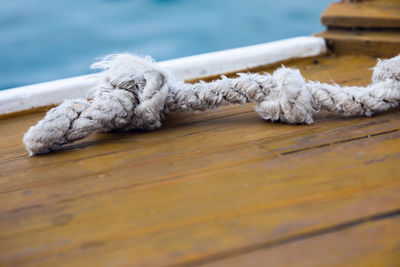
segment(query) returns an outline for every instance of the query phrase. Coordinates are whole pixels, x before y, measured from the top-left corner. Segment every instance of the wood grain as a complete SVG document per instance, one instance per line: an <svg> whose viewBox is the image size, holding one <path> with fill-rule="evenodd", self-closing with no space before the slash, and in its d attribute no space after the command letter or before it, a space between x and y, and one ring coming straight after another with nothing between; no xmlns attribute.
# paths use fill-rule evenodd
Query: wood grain
<svg viewBox="0 0 400 267"><path fill-rule="evenodd" d="M400 54L400 2L397 0L369 0L367 1L344 1L332 3L324 12L321 16L322 23L327 26L327 30L314 35L322 37L326 40L328 48L336 55L343 54L353 54L368 55L378 57L392 57Z"/></svg>
<svg viewBox="0 0 400 267"><path fill-rule="evenodd" d="M320 113L312 125L289 125L265 122L248 105L229 107L199 114L190 113L169 115L162 129L149 133L138 132L97 134L57 152L37 157L28 157L21 142L22 134L44 114L40 112L1 119L0 164L0 265L86 266L90 265L111 266L150 266L171 265L190 266L204 264L231 266L248 264L259 265L268 262L276 266L294 265L307 266L311 257L316 265L397 265L400 251L398 231L400 212L400 113L396 110L371 117L343 118L330 114ZM343 85L366 85L370 82L371 68L376 62L376 57L348 55L298 60L286 64L300 69L305 78L328 82L332 80ZM274 71L276 65L258 71Z"/></svg>
<svg viewBox="0 0 400 267"><path fill-rule="evenodd" d="M241 251L237 253L241 255L217 260L203 266L256 266L262 263L269 266L366 266L398 266L400 259L400 255L397 250L400 245L400 240L391 238L393 231L400 231L400 220L398 216L391 218L397 213L390 213L375 217L368 218L341 225L334 229L333 228L311 232L285 239L277 240L278 242L265 244L260 244L260 248L253 252Z"/></svg>
<svg viewBox="0 0 400 267"><path fill-rule="evenodd" d="M332 3L324 12L321 16L322 24L329 27L341 27L354 29L355 28L400 28L400 2L397 0L367 0L369 1L339 2Z"/></svg>
<svg viewBox="0 0 400 267"><path fill-rule="evenodd" d="M331 51L337 55L344 54L355 54L368 55L378 57L394 57L400 53L400 31L372 31L354 30L350 31L346 30L336 30L328 30L314 35L316 36L323 37Z"/></svg>

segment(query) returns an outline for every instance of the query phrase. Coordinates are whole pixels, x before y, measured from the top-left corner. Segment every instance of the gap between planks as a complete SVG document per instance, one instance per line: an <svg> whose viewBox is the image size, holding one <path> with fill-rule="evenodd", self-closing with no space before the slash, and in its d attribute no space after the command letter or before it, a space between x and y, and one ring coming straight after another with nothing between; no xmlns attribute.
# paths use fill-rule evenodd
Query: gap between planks
<svg viewBox="0 0 400 267"><path fill-rule="evenodd" d="M249 246L236 248L206 256L206 257L184 262L168 265L170 267L187 267L203 265L220 261L234 257L251 253L260 250L264 250L278 246L285 245L290 243L302 241L306 239L310 239L319 236L342 231L350 228L354 228L367 223L383 220L385 220L396 217L400 217L400 208L382 213L379 213L355 219L326 227L321 228L295 234L264 242L256 243Z"/></svg>

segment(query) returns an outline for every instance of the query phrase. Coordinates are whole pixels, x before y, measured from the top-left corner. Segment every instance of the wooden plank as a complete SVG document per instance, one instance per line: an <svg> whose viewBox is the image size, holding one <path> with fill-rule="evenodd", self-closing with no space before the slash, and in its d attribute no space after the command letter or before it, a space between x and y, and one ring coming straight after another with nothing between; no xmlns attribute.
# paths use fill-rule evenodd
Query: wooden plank
<svg viewBox="0 0 400 267"><path fill-rule="evenodd" d="M321 16L321 20L323 25L330 27L359 28L400 28L400 3L396 0L388 0L384 1L380 0L374 0L370 1L346 2L340 2L332 3L324 12Z"/></svg>
<svg viewBox="0 0 400 267"><path fill-rule="evenodd" d="M398 135L346 143L341 145L306 151L301 154L295 154L269 161L261 159L247 164L236 164L215 170L203 170L173 180L105 192L51 204L42 199L42 206L2 213L2 260L9 263L26 262L56 264L66 260L87 265L88 261L125 259L125 263L147 264L159 264L165 262L184 262L194 258L203 258L218 251L275 239L285 235L293 235L299 232L310 231L316 227L331 226L356 217L387 211L398 207L400 199L398 178L392 176L399 171L396 166L398 145ZM89 180L101 182L102 177L88 176ZM349 162L362 148L364 154ZM68 191L68 182L58 185ZM123 173L114 171L111 176L118 177ZM90 184L81 185L90 191Z"/></svg>
<svg viewBox="0 0 400 267"><path fill-rule="evenodd" d="M260 129L258 118L251 113L247 113L243 116L235 118L250 121L245 129L227 130L228 125L232 123L232 118L226 118L218 121L218 126L213 129L214 133L213 141L199 140L199 136L212 129L208 126L197 126L198 132L191 132L187 137L187 129L181 129L182 135L169 139L167 143L155 143L143 141L146 151L142 148L124 148L120 144L112 142L113 151L106 153L98 153L111 145L99 145L98 149L92 149L96 154L92 156L61 161L40 162L36 165L29 168L29 178L24 171L16 170L16 165L23 166L24 159L18 158L13 162L14 169L3 173L2 182L3 187L1 192L0 199L5 205L0 205L0 211L9 211L25 209L40 205L44 198L46 203L55 202L60 202L86 195L81 178L87 176L103 176L101 183L91 190L91 194L97 194L148 183L161 182L169 179L177 174L188 175L208 169L212 169L251 159L257 160L259 156L264 160L275 158L280 155L288 155L323 145L330 145L354 138L365 139L368 135L376 136L390 134L400 127L400 123L397 119L396 114L388 115L374 119L374 124L370 125L367 119L361 119L349 124L337 120L333 123L333 118L322 118L319 124L314 127L305 127L298 129L289 126L282 135L282 126L270 127L264 131ZM124 174L130 171L136 171L137 178L133 181L124 179ZM26 196L22 199L21 194L32 187L39 187L35 192ZM59 187L61 183L69 186L60 194L53 194ZM180 143L185 143L190 146L184 150L178 148ZM150 170L146 169L155 163L160 169ZM238 137L226 140L227 132ZM177 161L173 168L169 168L170 161ZM256 133L246 136L247 131L259 131ZM85 168L74 168L77 163ZM254 142L260 143L257 147L252 146ZM176 151L170 151L172 147L178 147ZM137 170L140 165L146 170ZM264 147L268 152L263 151L259 146ZM319 137L324 132L324 138ZM111 173L120 175L105 175ZM198 144L191 144L196 140ZM96 162L103 163L96 166ZM115 159L109 163L110 158ZM127 161L133 162L127 165Z"/></svg>
<svg viewBox="0 0 400 267"><path fill-rule="evenodd" d="M42 200L42 206L4 213L1 228L3 232L1 236L4 262L17 264L23 262L55 264L67 261L71 264L86 265L123 259L123 263L149 264L156 265L163 263L184 262L208 257L218 251L222 251L263 241L274 240L285 235L294 235L320 227L331 227L359 216L366 216L379 212L389 211L398 207L400 194L398 179L392 175L398 172L398 134L346 143L336 146L307 151L268 161L260 159L254 162L237 163L214 170L204 170L172 180L111 191L52 204ZM110 176L121 177L122 172L112 172ZM102 177L89 177L90 181L101 181ZM70 184L64 183L59 186L66 190ZM81 184L90 192L90 184ZM351 160L360 150L364 153Z"/></svg>
<svg viewBox="0 0 400 267"><path fill-rule="evenodd" d="M382 31L361 31L329 30L315 35L326 39L328 47L336 54L354 54L369 55L379 57L392 57L398 55L400 52L400 32Z"/></svg>
<svg viewBox="0 0 400 267"><path fill-rule="evenodd" d="M20 142L23 132L44 114L38 113L0 120L0 127L4 136L0 141L0 226L0 265L135 265L139 266L152 265L185 264L213 261L213 255L227 252L232 257L238 256L234 251L325 229L331 229L355 220L391 212L400 208L400 182L397 176L400 167L397 163L400 157L400 112L395 111L368 118L343 119L326 113L316 116L316 124L299 126L263 122L250 106L231 106L218 111L199 114L178 114L170 116L161 130L150 133L130 133L96 134L70 149L38 157L29 158ZM288 62L287 66L298 67L307 78L349 85L366 85L370 82L371 68L376 62L375 57L351 56L332 56ZM390 235L385 241L388 248L400 239L395 235ZM381 246L376 251L377 259L384 257L388 250ZM338 244L328 240L325 248ZM359 248L356 253L363 256L363 249ZM271 71L274 67L258 70Z"/></svg>
<svg viewBox="0 0 400 267"><path fill-rule="evenodd" d="M227 266L231 267L238 266L256 266L262 263L269 266L397 266L400 262L400 240L391 238L392 234L400 231L400 217L383 216L383 218L367 218L363 220L354 221L353 224L341 225L341 227L324 232L323 231L310 233L306 233L305 236L297 236L290 240L279 240L280 242L265 244L253 252L246 253L245 250L237 251L238 256L229 257L225 260L215 261L209 264L204 264L204 266ZM311 238L306 237L313 234Z"/></svg>

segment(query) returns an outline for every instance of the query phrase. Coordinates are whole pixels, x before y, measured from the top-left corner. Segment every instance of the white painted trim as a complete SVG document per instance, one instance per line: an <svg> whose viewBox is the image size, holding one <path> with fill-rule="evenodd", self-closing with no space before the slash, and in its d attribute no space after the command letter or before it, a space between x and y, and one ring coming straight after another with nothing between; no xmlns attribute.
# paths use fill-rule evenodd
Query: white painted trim
<svg viewBox="0 0 400 267"><path fill-rule="evenodd" d="M322 54L326 52L326 46L323 38L307 36L288 39L263 44L232 49L158 62L160 66L169 70L174 74L177 79L184 80L188 80L243 70L276 63L293 58L301 58L315 56ZM71 78L58 80L36 84L0 91L0 114L4 114L48 105L57 104L68 98L85 97L88 90L95 85L96 81L92 75L86 75Z"/></svg>

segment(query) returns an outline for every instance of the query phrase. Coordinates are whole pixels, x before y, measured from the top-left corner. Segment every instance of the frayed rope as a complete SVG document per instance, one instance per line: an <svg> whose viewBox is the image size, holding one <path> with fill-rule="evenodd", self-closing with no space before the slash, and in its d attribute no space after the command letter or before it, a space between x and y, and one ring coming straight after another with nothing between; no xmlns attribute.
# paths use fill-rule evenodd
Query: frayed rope
<svg viewBox="0 0 400 267"><path fill-rule="evenodd" d="M342 87L338 85L307 81L303 78L298 70L283 67L275 71L273 75L252 73L240 74L238 78L224 78L208 83L202 82L191 84L176 81L169 72L158 67L150 57L144 58L128 54L110 55L91 67L104 70L99 75L97 86L93 90L92 100L80 99L67 100L57 107L50 110L43 119L29 129L22 139L30 155L42 154L58 148L65 144L86 137L94 132L100 131L141 129L142 130L153 130L159 128L164 114L171 112L192 111L201 111L213 109L233 103L242 104L253 102L257 104L255 109L264 120L279 121L293 124L302 123L311 124L313 120L312 116L322 109L347 116L360 115L369 116L373 113L381 112L398 106L400 98L400 55L391 59L379 61L374 68L371 85L364 87Z"/></svg>

